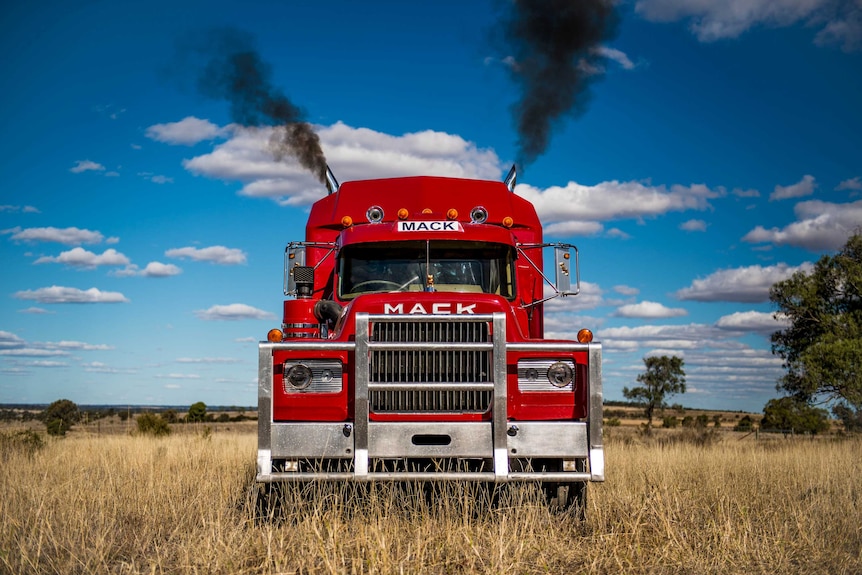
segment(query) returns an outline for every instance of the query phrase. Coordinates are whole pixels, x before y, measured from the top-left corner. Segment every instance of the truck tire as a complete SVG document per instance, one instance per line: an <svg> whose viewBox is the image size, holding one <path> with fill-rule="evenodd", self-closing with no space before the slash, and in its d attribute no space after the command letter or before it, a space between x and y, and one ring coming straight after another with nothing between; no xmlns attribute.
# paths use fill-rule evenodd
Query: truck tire
<svg viewBox="0 0 862 575"><path fill-rule="evenodd" d="M586 510L587 494L586 483L582 482L577 482L573 483L547 483L543 484L543 488L547 504L552 512L561 513L572 512L578 520L583 520L586 518Z"/></svg>

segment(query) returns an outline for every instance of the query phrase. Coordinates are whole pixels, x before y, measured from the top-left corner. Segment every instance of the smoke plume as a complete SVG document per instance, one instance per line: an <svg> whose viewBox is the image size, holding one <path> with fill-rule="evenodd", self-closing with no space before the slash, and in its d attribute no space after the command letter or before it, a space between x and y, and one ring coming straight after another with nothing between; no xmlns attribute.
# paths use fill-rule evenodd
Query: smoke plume
<svg viewBox="0 0 862 575"><path fill-rule="evenodd" d="M522 98L514 107L518 136L518 164L523 166L535 160L547 147L555 121L567 115L577 116L584 112L589 96L588 87L601 73L605 59L600 49L602 42L609 40L615 35L618 20L613 0L513 0L511 13L504 21L504 30L514 58L511 70L522 91Z"/></svg>
<svg viewBox="0 0 862 575"><path fill-rule="evenodd" d="M274 131L269 143L274 157L279 161L289 156L294 158L321 181L325 181L326 160L317 135L309 123L304 120L304 112L290 101L281 91L272 85L270 79L271 73L270 66L262 60L255 50L250 36L237 30L228 29L210 32L204 42L197 42L193 50L206 59L197 78L198 90L210 98L227 100L230 104L233 121L244 126L274 126Z"/></svg>

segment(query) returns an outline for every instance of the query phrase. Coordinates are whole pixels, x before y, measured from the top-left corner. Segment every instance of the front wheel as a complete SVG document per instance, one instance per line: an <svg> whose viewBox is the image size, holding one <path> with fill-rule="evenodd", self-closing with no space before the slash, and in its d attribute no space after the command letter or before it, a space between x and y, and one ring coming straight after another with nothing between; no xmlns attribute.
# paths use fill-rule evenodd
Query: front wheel
<svg viewBox="0 0 862 575"><path fill-rule="evenodd" d="M560 513L572 511L579 520L584 520L586 517L587 487L585 482L576 482L574 483L543 483L543 489L546 501L550 509L554 512Z"/></svg>

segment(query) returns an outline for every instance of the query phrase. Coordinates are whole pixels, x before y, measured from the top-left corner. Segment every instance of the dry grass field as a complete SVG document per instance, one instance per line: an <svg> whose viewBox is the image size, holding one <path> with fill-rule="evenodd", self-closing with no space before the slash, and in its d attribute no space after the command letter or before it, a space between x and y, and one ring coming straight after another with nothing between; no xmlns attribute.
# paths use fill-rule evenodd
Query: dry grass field
<svg viewBox="0 0 862 575"><path fill-rule="evenodd" d="M532 489L510 489L492 506L479 488L444 487L427 500L408 487L382 485L358 498L335 486L315 485L287 490L281 521L256 521L249 495L255 457L255 435L251 432L216 432L210 433L177 433L165 438L74 433L32 452L5 436L0 453L0 573L162 573L241 574L264 573L528 573L862 574L862 441L851 439L742 439L729 431L705 446L674 440L684 432L672 430L648 440L613 429L607 443L607 483L589 485L588 520L550 513Z"/></svg>

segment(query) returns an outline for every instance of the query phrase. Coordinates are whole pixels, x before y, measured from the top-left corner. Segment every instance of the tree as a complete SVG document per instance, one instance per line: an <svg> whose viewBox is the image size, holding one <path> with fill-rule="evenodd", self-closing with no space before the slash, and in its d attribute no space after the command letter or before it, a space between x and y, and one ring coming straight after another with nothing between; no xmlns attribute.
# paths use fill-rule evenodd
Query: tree
<svg viewBox="0 0 862 575"><path fill-rule="evenodd" d="M76 404L70 400L66 399L61 399L52 403L42 412L41 417L42 421L46 425L47 433L54 436L63 436L71 429L74 424L79 422L81 418L81 414Z"/></svg>
<svg viewBox="0 0 862 575"><path fill-rule="evenodd" d="M840 419L847 433L862 431L862 409L855 410L845 404L838 404L833 407L832 411L836 418Z"/></svg>
<svg viewBox="0 0 862 575"><path fill-rule="evenodd" d="M206 404L203 402L196 402L190 406L187 418L187 421L191 423L198 423L202 422L206 420Z"/></svg>
<svg viewBox="0 0 862 575"><path fill-rule="evenodd" d="M827 410L813 407L803 400L788 396L768 401L763 410L764 417L761 421L761 429L797 433L808 433L815 434L828 431L830 427Z"/></svg>
<svg viewBox="0 0 862 575"><path fill-rule="evenodd" d="M662 410L667 406L666 399L673 395L685 392L685 374L683 370L684 360L676 356L644 357L646 372L637 375L637 381L644 385L630 389L625 387L622 394L628 399L636 401L644 406L647 419L647 433L651 432L654 412L658 409Z"/></svg>
<svg viewBox="0 0 862 575"><path fill-rule="evenodd" d="M783 359L787 372L779 382L778 388L800 400L810 402L816 398L828 400L842 400L858 409L862 407L862 232L859 228L835 256L823 256L809 273L799 271L786 280L775 284L770 290L770 300L779 308L776 317L785 317L789 323L788 327L772 334L772 351Z"/></svg>

